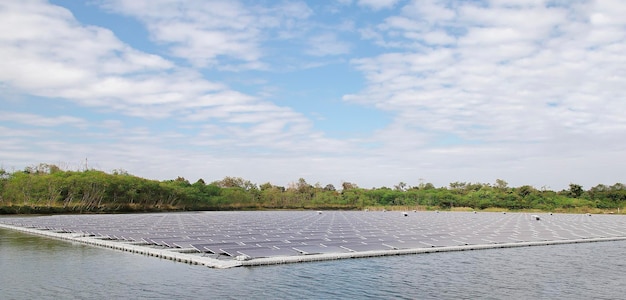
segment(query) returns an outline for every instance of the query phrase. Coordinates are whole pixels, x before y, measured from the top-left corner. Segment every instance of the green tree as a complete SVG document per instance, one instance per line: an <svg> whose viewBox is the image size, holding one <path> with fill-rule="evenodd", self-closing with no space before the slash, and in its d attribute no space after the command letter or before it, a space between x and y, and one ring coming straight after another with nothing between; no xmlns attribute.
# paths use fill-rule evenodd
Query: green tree
<svg viewBox="0 0 626 300"><path fill-rule="evenodd" d="M498 189L502 191L506 190L508 187L508 183L505 181L501 179L496 179L495 186Z"/></svg>
<svg viewBox="0 0 626 300"><path fill-rule="evenodd" d="M582 186L580 185L571 183L569 186L569 193L571 197L576 198L580 198L584 191Z"/></svg>

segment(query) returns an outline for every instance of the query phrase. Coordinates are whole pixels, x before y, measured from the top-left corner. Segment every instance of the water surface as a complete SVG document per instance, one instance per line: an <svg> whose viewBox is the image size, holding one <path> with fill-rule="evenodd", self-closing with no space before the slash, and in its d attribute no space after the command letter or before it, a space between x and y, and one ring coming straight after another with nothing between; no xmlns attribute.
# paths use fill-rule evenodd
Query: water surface
<svg viewBox="0 0 626 300"><path fill-rule="evenodd" d="M162 299L267 299L271 298L294 299L349 299L364 298L395 299L623 299L626 294L626 241L589 243L442 253L343 260L220 270L174 262L146 256L61 241L0 229L0 295L5 299L111 299L115 298Z"/></svg>

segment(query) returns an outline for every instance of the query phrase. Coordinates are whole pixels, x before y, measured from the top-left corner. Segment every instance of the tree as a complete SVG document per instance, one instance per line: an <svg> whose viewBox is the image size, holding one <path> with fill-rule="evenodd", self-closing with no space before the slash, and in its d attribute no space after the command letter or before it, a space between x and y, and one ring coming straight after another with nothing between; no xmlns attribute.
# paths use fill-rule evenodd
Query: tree
<svg viewBox="0 0 626 300"><path fill-rule="evenodd" d="M5 186L8 181L9 175L3 168L0 168L0 204L4 204L4 194Z"/></svg>
<svg viewBox="0 0 626 300"><path fill-rule="evenodd" d="M304 178L299 178L298 183L297 181L294 185L295 190L300 193L308 193L313 187L309 184L308 184Z"/></svg>
<svg viewBox="0 0 626 300"><path fill-rule="evenodd" d="M259 187L261 191L264 191L272 188L274 186L271 183L267 182L268 183L261 184Z"/></svg>
<svg viewBox="0 0 626 300"><path fill-rule="evenodd" d="M497 189L502 190L506 190L508 187L508 183L505 181L501 179L496 179L495 186Z"/></svg>
<svg viewBox="0 0 626 300"><path fill-rule="evenodd" d="M335 186L331 184L327 184L323 189L325 191L334 191L332 192L336 191L336 190Z"/></svg>
<svg viewBox="0 0 626 300"><path fill-rule="evenodd" d="M367 189L359 188L355 183L343 182L339 193L331 183L323 186L317 182L313 187L303 178L290 184L288 189L267 182L259 186L247 180L236 177L228 177L207 185L204 180L199 179L193 184L183 177L164 181L149 180L131 175L122 170L115 170L110 174L93 169L86 169L82 171L64 171L54 165L39 164L11 173L0 167L0 212L23 212L28 211L40 213L50 212L112 212L116 211L228 209L267 208L362 208L368 205L419 205L442 208L457 206L468 206L479 208L497 207L515 209L533 208L547 210L562 208L573 209L583 207L607 209L622 208L626 203L626 186L620 182L610 186L601 184L584 191L582 186L572 183L568 188L557 193L546 187L538 190L531 186L509 187L506 181L497 179L495 184L455 182L446 187L436 188L430 183L424 184L421 178L419 186L410 187L401 182L392 189L386 187Z"/></svg>
<svg viewBox="0 0 626 300"><path fill-rule="evenodd" d="M579 198L583 193L583 188L581 185L570 183L569 188L569 193L571 197L575 198Z"/></svg>
<svg viewBox="0 0 626 300"><path fill-rule="evenodd" d="M517 189L517 193L522 197L525 197L531 194L536 192L536 188L535 190L534 187L527 185L523 185L525 186L522 186Z"/></svg>
<svg viewBox="0 0 626 300"><path fill-rule="evenodd" d="M190 182L186 179L183 177L179 176L174 180L177 182L181 184L181 185L188 186L190 185Z"/></svg>
<svg viewBox="0 0 626 300"><path fill-rule="evenodd" d="M431 190L435 189L435 187L432 183L428 182L429 183L422 184L424 185L420 184L420 189L425 190Z"/></svg>
<svg viewBox="0 0 626 300"><path fill-rule="evenodd" d="M229 188L238 187L243 189L246 190L256 189L257 187L256 185L249 181L239 177L230 177L228 176L223 179L220 181L213 182L215 184L222 188Z"/></svg>
<svg viewBox="0 0 626 300"><path fill-rule="evenodd" d="M358 188L358 186L356 184L348 182L342 182L342 190L345 191Z"/></svg>
<svg viewBox="0 0 626 300"><path fill-rule="evenodd" d="M464 190L468 184L469 183L464 182L460 182L456 181L458 182L453 182L449 184L450 188L453 190Z"/></svg>
<svg viewBox="0 0 626 300"><path fill-rule="evenodd" d="M113 175L129 175L128 171L127 171L124 169L113 169L112 172Z"/></svg>
<svg viewBox="0 0 626 300"><path fill-rule="evenodd" d="M407 187L407 184L403 182L399 182L398 184L394 186L394 189L398 191L405 191Z"/></svg>

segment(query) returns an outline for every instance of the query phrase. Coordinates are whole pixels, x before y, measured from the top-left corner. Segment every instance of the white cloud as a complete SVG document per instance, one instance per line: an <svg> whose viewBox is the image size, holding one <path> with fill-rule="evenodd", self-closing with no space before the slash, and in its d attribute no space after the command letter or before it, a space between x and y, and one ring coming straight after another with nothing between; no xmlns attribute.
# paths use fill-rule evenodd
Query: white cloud
<svg viewBox="0 0 626 300"><path fill-rule="evenodd" d="M509 161L512 168L542 168L554 161L579 158L588 161L562 167L565 172L578 173L577 169L594 163L605 164L595 154L595 143L606 145L608 153L626 149L626 143L610 138L626 134L626 119L621 117L626 109L625 97L626 75L626 59L617 53L626 48L626 35L622 19L616 17L626 6L614 1L592 1L584 5L548 7L541 1L510 1L506 4L496 1L493 6L476 6L468 2L452 8L441 2L429 2L428 11L440 11L434 15L423 15L418 2L407 5L398 16L390 16L367 36L378 38L380 44L394 45L399 49L397 53L388 53L373 57L352 60L353 65L363 73L369 83L359 94L345 95L344 100L373 106L396 113L393 124L381 131L375 139L382 141L388 156L421 157L414 162L419 165L422 160L439 162L438 167L454 169L466 167L470 170L483 167L483 173L499 173L500 162ZM440 42L431 45L446 44L446 48L430 47L427 36L462 27L455 38L445 32ZM438 141L452 139L459 146L441 145ZM424 47L414 49L415 43L425 43Z"/></svg>
<svg viewBox="0 0 626 300"><path fill-rule="evenodd" d="M36 95L48 97L59 97L72 100L83 105L107 107L131 115L161 117L170 115L181 108L190 108L211 106L217 103L223 104L256 101L253 97L230 90L222 84L206 81L195 71L178 68L172 63L158 56L137 51L119 41L110 31L97 27L82 26L76 22L68 11L62 8L41 3L29 2L24 4L4 4L1 17L8 22L2 22L3 28L0 35L0 52L4 58L0 63L0 80L8 83L14 88ZM15 32L25 32L25 34L12 34Z"/></svg>
<svg viewBox="0 0 626 300"><path fill-rule="evenodd" d="M197 71L182 68L161 57L133 49L116 38L111 31L98 27L80 25L66 9L40 2L2 4L0 18L8 21L0 24L0 54L4 59L0 61L0 80L11 89L22 93L44 97L64 99L48 101L71 101L81 106L93 107L101 111L118 113L147 120L169 119L183 122L193 130L207 124L228 124L229 137L216 137L236 145L252 143L256 146L275 149L277 140L284 139L282 151L298 151L302 149L315 149L315 143L334 143L312 130L310 120L292 110L231 89L224 84L208 81ZM80 119L70 116L51 117L15 114L5 120L23 122L32 118L31 125L50 126L69 124L74 126L83 125ZM170 141L164 133L146 132L143 136L162 140L159 145L167 148ZM286 13L300 12L299 17L305 17L307 13L299 5L287 5L279 8ZM228 16L236 12L228 11L230 3L224 1L221 14ZM243 29L246 25L236 20L229 20L230 27ZM149 18L159 18L159 13L148 9L145 13ZM132 138L136 143L144 143L147 139L136 136ZM124 2L136 8L145 7L136 2ZM29 34L8 34L13 31L24 31ZM195 16L197 12L190 10L188 14ZM333 53L344 51L338 48ZM193 137L185 133L188 139Z"/></svg>
<svg viewBox="0 0 626 300"><path fill-rule="evenodd" d="M144 0L130 1L111 0L104 2L103 6L113 11L135 17L144 22L154 41L168 45L172 55L188 59L195 67L212 68L219 68L227 70L258 69L267 68L261 59L264 55L261 45L265 39L271 38L267 31L271 29L279 29L283 31L297 30L299 20L308 18L313 12L304 2L285 2L272 7L266 7L243 4L237 1L197 1L175 2L163 0L155 1ZM225 64L220 58L227 58L235 60L235 64Z"/></svg>
<svg viewBox="0 0 626 300"><path fill-rule="evenodd" d="M35 94L60 97L64 90L92 83L101 76L135 75L151 71L168 70L172 68L171 63L157 56L133 50L116 39L110 31L96 27L87 27L79 25L65 9L37 2L5 3L1 13L3 19L0 37L0 53L4 59L0 63L0 80L11 83L14 87L27 90Z"/></svg>
<svg viewBox="0 0 626 300"><path fill-rule="evenodd" d="M359 5L368 7L374 10L379 10L393 7L399 1L397 0L357 0L357 1Z"/></svg>
<svg viewBox="0 0 626 300"><path fill-rule="evenodd" d="M492 182L500 177L514 184L550 185L557 189L573 182L586 184L611 183L623 177L625 142L618 138L626 135L625 102L626 71L625 4L619 1L550 1L483 1L424 1L344 1L332 4L332 16L342 16L325 24L328 6L315 6L316 12L302 2L283 2L273 6L245 5L230 1L100 1L109 11L136 18L146 26L152 40L174 59L140 51L119 40L110 29L80 24L68 10L40 1L0 3L0 87L3 92L0 131L0 163L79 162L85 158L104 169L122 168L141 176L168 180L179 174L192 179L215 180L227 175L240 176L253 181L285 184L303 176L307 181L339 184L344 179L365 187L395 184L400 181L416 184L419 177L440 186L456 180ZM318 113L272 104L271 99L278 94L271 75L258 70L292 70L292 65L318 67L329 62L338 66L348 54L352 54L351 66L365 78L363 89L345 96L344 100L383 111L392 119L385 128L343 140L328 139L306 116ZM53 115L44 109L30 111L25 108L30 95L38 96L59 111L61 106L87 110L87 116L70 110ZM257 80L250 92L236 89L206 76L217 78L226 74L236 86L252 86L249 82ZM341 15L353 3L371 8ZM354 33L361 34L362 41L348 43L344 39ZM307 64L295 61L303 53L311 55Z"/></svg>
<svg viewBox="0 0 626 300"><path fill-rule="evenodd" d="M350 52L350 45L345 42L339 40L337 36L333 33L326 33L312 37L308 40L309 46L306 52L310 55L316 56L339 55L346 54Z"/></svg>
<svg viewBox="0 0 626 300"><path fill-rule="evenodd" d="M424 20L430 23L434 23L452 20L457 14L454 10L444 5L443 1L433 0L420 0L416 1L414 0L407 4L402 8L402 14L409 17ZM407 27L406 30L410 30Z"/></svg>
<svg viewBox="0 0 626 300"><path fill-rule="evenodd" d="M67 125L78 127L86 127L88 123L87 120L75 117L69 116L64 116L46 117L38 115L25 113L19 113L3 111L0 111L0 119L6 122L7 121L20 123L25 125L45 127Z"/></svg>

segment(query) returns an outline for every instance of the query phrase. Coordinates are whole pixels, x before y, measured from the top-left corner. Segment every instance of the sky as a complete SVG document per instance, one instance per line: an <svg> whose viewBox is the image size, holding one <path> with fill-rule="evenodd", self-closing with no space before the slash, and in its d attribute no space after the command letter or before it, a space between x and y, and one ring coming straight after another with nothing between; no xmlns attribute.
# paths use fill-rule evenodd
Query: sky
<svg viewBox="0 0 626 300"><path fill-rule="evenodd" d="M122 170L147 179L166 180L183 177L194 183L199 177L208 182L237 176L258 184L269 183L285 186L302 178L311 184L340 186L345 181L366 188L431 182L439 188L453 182L493 183L499 178L514 186L528 185L555 190L567 189L571 182L587 188L626 181L626 17L626 0L363 0L291 1L59 0L0 1L0 167L12 171L46 162L70 170L93 168L105 171Z"/></svg>

